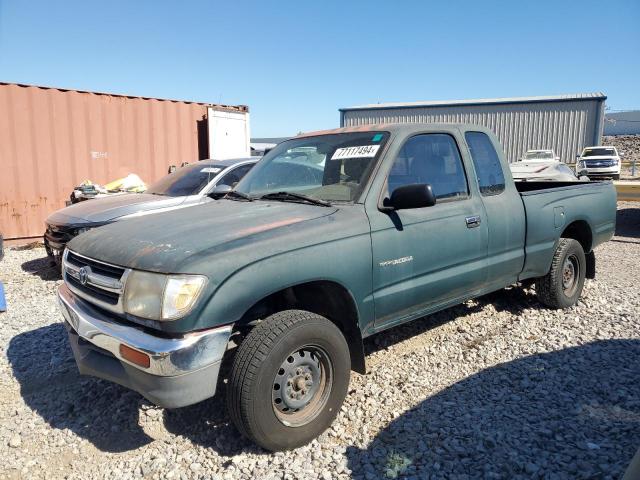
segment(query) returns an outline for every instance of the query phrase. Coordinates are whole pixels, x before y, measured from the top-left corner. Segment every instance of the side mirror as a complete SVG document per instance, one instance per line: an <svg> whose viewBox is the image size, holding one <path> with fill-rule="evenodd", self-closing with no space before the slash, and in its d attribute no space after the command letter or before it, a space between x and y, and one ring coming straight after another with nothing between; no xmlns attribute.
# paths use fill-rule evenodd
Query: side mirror
<svg viewBox="0 0 640 480"><path fill-rule="evenodd" d="M410 184L396 188L392 193L390 198L385 199L384 206L388 210L413 209L434 206L436 203L436 198L433 193L431 185L427 184Z"/></svg>
<svg viewBox="0 0 640 480"><path fill-rule="evenodd" d="M212 198L220 198L228 193L234 189L230 186L225 184L218 184L210 191L208 195Z"/></svg>

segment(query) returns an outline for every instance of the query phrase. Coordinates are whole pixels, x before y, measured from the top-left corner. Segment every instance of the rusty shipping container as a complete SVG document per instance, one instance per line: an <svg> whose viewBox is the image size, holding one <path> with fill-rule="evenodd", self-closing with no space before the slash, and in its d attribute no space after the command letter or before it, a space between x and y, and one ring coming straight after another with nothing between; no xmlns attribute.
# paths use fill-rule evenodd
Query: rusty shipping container
<svg viewBox="0 0 640 480"><path fill-rule="evenodd" d="M50 213L65 206L73 187L88 179L101 185L135 172L148 185L166 174L169 166L208 158L211 134L208 130L208 118L212 113L227 112L233 116L245 112L248 126L248 108L244 106L230 106L89 92L4 83L0 83L0 233L8 240L40 237L44 230L44 221Z"/></svg>

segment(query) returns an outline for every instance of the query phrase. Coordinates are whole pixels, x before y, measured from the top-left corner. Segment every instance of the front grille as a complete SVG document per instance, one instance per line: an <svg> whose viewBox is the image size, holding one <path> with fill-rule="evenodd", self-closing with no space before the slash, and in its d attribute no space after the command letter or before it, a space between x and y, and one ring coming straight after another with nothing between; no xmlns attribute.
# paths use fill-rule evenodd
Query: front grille
<svg viewBox="0 0 640 480"><path fill-rule="evenodd" d="M118 280L120 280L125 272L125 268L104 263L79 255L71 251L68 251L66 259L68 263L76 266L80 268L85 266L89 266L96 273Z"/></svg>
<svg viewBox="0 0 640 480"><path fill-rule="evenodd" d="M124 292L124 286L129 270L122 267L95 260L78 254L67 249L64 254L63 265L63 276L68 287L79 296L98 306L116 313L123 313L122 297Z"/></svg>
<svg viewBox="0 0 640 480"><path fill-rule="evenodd" d="M587 168L593 168L610 167L615 165L615 162L612 160L587 160L586 159L585 164Z"/></svg>
<svg viewBox="0 0 640 480"><path fill-rule="evenodd" d="M119 298L119 294L103 290L99 288L92 285L82 285L79 281L72 277L69 274L66 278L68 284L81 291L88 296L95 298L99 300L107 303L114 306L118 304Z"/></svg>

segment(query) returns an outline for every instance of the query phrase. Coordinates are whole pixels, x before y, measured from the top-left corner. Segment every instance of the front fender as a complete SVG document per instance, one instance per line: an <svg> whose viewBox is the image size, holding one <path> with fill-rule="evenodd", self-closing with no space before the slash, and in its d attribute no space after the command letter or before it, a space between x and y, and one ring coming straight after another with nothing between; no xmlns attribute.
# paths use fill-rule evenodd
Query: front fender
<svg viewBox="0 0 640 480"><path fill-rule="evenodd" d="M373 299L371 294L372 266L370 236L366 233L284 252L258 260L240 267L219 284L204 306L197 320L197 329L208 328L237 321L256 303L271 294L292 286L319 280L331 281L343 286L351 295L355 303L361 330L374 320Z"/></svg>

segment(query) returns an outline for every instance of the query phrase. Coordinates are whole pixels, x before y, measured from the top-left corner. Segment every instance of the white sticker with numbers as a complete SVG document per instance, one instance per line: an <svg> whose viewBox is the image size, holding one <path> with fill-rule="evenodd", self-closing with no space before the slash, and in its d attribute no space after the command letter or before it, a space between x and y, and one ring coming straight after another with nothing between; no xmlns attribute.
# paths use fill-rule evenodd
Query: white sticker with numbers
<svg viewBox="0 0 640 480"><path fill-rule="evenodd" d="M337 160L357 158L370 158L375 157L380 145L366 145L364 146L357 146L341 148L337 149L332 156L330 160Z"/></svg>

